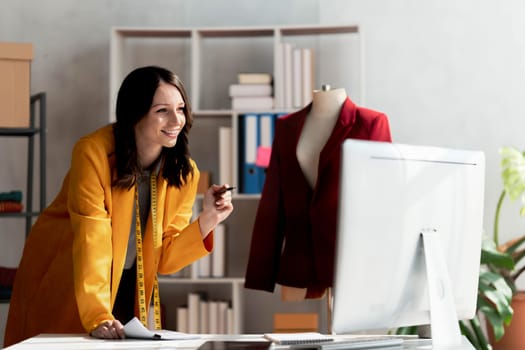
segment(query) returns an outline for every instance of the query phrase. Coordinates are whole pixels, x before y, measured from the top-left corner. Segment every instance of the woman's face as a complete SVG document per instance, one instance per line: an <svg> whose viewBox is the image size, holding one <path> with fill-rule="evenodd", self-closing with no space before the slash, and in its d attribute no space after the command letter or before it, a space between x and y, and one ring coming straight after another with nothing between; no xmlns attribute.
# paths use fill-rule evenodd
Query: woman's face
<svg viewBox="0 0 525 350"><path fill-rule="evenodd" d="M185 112L185 103L179 90L173 85L161 82L156 90L151 107L146 116L139 121L135 127L135 132L136 142L139 154L149 153L154 152L160 154L162 147L171 147L175 146L178 136L182 130L186 122Z"/></svg>

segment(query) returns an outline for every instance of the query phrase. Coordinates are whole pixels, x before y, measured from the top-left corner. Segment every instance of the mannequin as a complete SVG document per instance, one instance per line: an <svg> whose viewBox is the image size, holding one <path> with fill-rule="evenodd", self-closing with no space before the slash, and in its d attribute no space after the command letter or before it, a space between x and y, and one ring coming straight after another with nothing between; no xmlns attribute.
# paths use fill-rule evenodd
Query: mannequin
<svg viewBox="0 0 525 350"><path fill-rule="evenodd" d="M346 94L345 89L333 89L325 86L320 90L313 91L313 102L299 110L280 117L276 120L271 154L253 228L250 251L245 278L245 287L273 293L277 284L281 290L281 297L286 301L323 298L333 285L334 264L333 260L336 240L337 208L339 193L340 160L341 144L348 138L390 142L391 137L388 119L384 113L356 105Z"/></svg>
<svg viewBox="0 0 525 350"><path fill-rule="evenodd" d="M323 85L321 90L314 90L313 95L312 105L302 129L296 151L297 159L304 175L312 188L316 186L319 161L319 156L323 147L330 136L338 118L342 105L347 97L346 92L344 88L331 89L329 85ZM284 301L300 301L306 299L307 288L299 288L287 286L281 286L281 299Z"/></svg>
<svg viewBox="0 0 525 350"><path fill-rule="evenodd" d="M340 88L331 90L329 85L323 85L323 90L314 90L311 110L308 114L302 129L296 152L297 158L304 174L313 189L317 180L317 175L320 152L328 139L339 116L341 107L347 96L344 88Z"/></svg>

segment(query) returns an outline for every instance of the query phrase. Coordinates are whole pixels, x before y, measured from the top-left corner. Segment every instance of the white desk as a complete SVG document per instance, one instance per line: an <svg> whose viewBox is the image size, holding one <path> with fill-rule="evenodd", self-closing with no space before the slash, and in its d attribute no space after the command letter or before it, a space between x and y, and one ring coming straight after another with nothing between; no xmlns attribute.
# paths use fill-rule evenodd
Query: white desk
<svg viewBox="0 0 525 350"><path fill-rule="evenodd" d="M171 341L163 340L136 340L132 339L118 340L108 340L96 339L83 334L73 335L43 334L26 340L20 343L11 346L4 349L15 350L88 350L99 349L112 350L125 349L129 350L150 349L180 349L195 350L207 340L248 340L259 341L264 340L261 335L204 335L198 340ZM428 350L432 348L430 340L415 340L406 342L402 349L415 350ZM290 347L273 345L272 349L287 349ZM338 337L344 338L344 336L335 336ZM379 348L374 349L379 350Z"/></svg>

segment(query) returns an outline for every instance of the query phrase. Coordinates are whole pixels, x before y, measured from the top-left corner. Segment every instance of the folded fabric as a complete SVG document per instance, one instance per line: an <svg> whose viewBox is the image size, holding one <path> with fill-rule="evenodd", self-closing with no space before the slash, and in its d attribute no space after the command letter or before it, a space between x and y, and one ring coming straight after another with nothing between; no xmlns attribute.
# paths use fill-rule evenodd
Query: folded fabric
<svg viewBox="0 0 525 350"><path fill-rule="evenodd" d="M21 202L22 200L22 191L18 190L12 190L14 191L4 192L0 192L0 201L10 201Z"/></svg>
<svg viewBox="0 0 525 350"><path fill-rule="evenodd" d="M23 210L23 206L20 202L7 200L0 200L0 212L20 212Z"/></svg>

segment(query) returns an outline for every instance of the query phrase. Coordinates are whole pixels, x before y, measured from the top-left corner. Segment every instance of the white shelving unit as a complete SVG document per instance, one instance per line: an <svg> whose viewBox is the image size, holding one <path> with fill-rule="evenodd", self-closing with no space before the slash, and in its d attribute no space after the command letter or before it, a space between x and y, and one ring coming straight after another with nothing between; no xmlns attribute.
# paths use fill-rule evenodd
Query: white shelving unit
<svg viewBox="0 0 525 350"><path fill-rule="evenodd" d="M110 43L110 121L115 121L114 108L119 86L124 78L132 69L146 65L159 65L174 71L183 81L188 92L194 115L194 123L190 135L190 151L200 170L211 172L211 182L218 182L219 167L218 146L218 129L222 126L232 127L233 135L238 135L239 115L249 112L287 113L293 111L287 109L238 111L231 109L228 88L230 84L236 83L237 74L243 72L258 72L271 73L274 78L274 91L282 90L284 85L279 73L282 68L278 47L284 41L300 47L314 48L315 80L318 87L328 82L332 87L344 87L353 100L359 103L364 102L363 41L359 27L354 25L303 25L296 26L231 27L223 28L164 28L116 27L112 29ZM289 303L281 303L278 286L274 294L244 289L244 275L248 258L252 230L260 195L234 194L234 212L225 223L227 232L226 278L198 278L194 272L187 277L161 277L161 299L167 308L166 327L175 328L175 308L187 302L184 295L191 291L205 291L209 294L218 293L218 297L229 297L234 313L234 333L257 333L273 331L273 312L319 312L322 331L326 325L326 300ZM232 143L233 184L239 184L238 163L239 145L235 136Z"/></svg>

